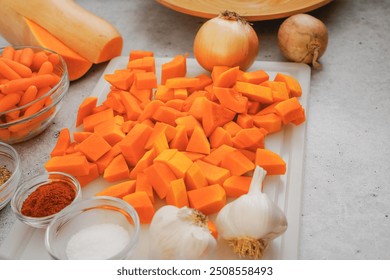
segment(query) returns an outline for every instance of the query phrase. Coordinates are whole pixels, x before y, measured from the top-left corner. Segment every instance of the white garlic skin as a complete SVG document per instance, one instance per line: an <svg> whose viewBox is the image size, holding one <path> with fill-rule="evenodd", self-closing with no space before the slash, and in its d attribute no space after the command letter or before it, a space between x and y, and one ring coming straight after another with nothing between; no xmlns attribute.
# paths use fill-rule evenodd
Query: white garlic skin
<svg viewBox="0 0 390 280"><path fill-rule="evenodd" d="M185 207L180 208L170 205L165 205L156 211L149 228L149 236L150 258L155 259L175 259L179 260L184 259L192 260L199 259L209 259L215 252L217 244L215 239L211 234L207 227L203 227L198 224L193 223L189 218L193 209Z"/></svg>
<svg viewBox="0 0 390 280"><path fill-rule="evenodd" d="M225 206L217 215L216 224L219 236L227 240L238 238L250 237L256 239L272 240L287 230L287 220L282 210L270 200L269 195L259 192L255 194L249 194L243 195Z"/></svg>

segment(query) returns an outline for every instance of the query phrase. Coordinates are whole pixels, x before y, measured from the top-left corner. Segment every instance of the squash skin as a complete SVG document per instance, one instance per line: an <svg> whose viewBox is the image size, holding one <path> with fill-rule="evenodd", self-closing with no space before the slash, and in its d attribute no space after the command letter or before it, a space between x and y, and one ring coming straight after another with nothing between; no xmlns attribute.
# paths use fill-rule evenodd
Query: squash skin
<svg viewBox="0 0 390 280"><path fill-rule="evenodd" d="M123 44L123 39L121 35L114 26L105 20L86 10L77 4L72 0L36 0L32 1L12 0L2 0L2 7L0 10L0 33L10 44L17 45L30 45L46 47L62 55L67 63L69 72L70 80L75 80L81 77L90 69L93 64L107 61L117 56L121 55Z"/></svg>
<svg viewBox="0 0 390 280"><path fill-rule="evenodd" d="M105 20L90 12L83 8L72 0L36 0L32 1L14 0L3 0L16 12L22 16L27 18L41 26L68 46L91 62L98 63L106 61L121 54L123 42L122 37L115 27Z"/></svg>

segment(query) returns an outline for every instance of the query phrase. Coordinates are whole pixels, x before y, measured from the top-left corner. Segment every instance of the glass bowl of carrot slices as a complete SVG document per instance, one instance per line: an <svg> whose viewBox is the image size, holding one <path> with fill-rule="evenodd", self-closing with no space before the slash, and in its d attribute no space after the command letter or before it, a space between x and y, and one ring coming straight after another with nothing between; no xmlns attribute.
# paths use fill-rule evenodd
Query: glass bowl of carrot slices
<svg viewBox="0 0 390 280"><path fill-rule="evenodd" d="M66 64L63 58L58 54L53 51L41 47L31 46L7 46L0 49L0 141L10 144L23 142L36 136L45 130L51 123L56 114L60 109L64 97L68 91L69 85L69 78Z"/></svg>

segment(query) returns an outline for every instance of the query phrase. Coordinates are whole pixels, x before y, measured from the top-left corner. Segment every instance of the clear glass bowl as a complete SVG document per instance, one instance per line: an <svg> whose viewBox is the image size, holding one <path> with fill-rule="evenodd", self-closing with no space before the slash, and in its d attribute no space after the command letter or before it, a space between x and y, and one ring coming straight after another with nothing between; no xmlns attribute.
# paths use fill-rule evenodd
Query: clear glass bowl
<svg viewBox="0 0 390 280"><path fill-rule="evenodd" d="M0 210L6 206L11 199L19 183L21 175L21 169L20 158L17 152L11 145L1 142L0 143L0 166L4 167L10 171L11 175L9 179L0 186Z"/></svg>
<svg viewBox="0 0 390 280"><path fill-rule="evenodd" d="M45 240L45 246L51 256L55 259L129 259L138 242L140 227L139 218L136 211L131 205L120 199L106 196L93 197L80 201L61 212L55 217L46 229ZM81 257L73 258L67 253L69 242L76 234L80 235L81 231L90 230L92 227L100 225L119 226L128 233L128 237L125 243L117 251L105 246L114 246L119 239L123 241L123 235L113 236L109 236L110 242L101 242L95 233L88 233L88 240L79 238L77 249L80 251L75 253ZM91 255L84 252L92 250L95 254L91 257L83 257L80 255ZM108 254L107 249L113 250L112 254Z"/></svg>
<svg viewBox="0 0 390 280"><path fill-rule="evenodd" d="M76 195L74 199L71 204L64 208L62 211L69 207L81 199L81 187L77 179L70 175L62 172L46 172L48 173L41 174L27 180L16 190L12 198L11 203L11 207L13 211L18 219L26 224L36 228L46 228L51 221L58 213L43 217L32 217L24 215L21 212L22 207L24 202L31 193L32 193L39 187L50 182L58 181L62 181L68 183L72 186L75 191Z"/></svg>
<svg viewBox="0 0 390 280"><path fill-rule="evenodd" d="M60 62L55 67L53 71L60 78L58 83L47 92L40 97L31 102L19 107L13 108L6 111L0 112L0 140L9 144L18 143L28 140L36 136L42 132L51 124L53 119L61 108L63 99L67 93L69 88L69 78L66 64L63 58L60 56ZM30 107L39 102L43 102L48 104L39 111L31 115L24 117L20 114ZM39 52L44 52L49 55L52 54L56 54L55 52L45 48L33 46L13 46L14 50L18 50L29 47L36 53ZM2 54L4 48L0 48L0 54Z"/></svg>

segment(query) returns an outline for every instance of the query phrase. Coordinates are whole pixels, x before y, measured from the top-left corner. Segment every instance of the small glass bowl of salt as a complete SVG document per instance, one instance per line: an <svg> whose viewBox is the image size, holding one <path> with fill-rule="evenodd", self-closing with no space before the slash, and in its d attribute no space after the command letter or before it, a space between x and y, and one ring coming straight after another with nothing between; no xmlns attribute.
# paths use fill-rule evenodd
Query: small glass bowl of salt
<svg viewBox="0 0 390 280"><path fill-rule="evenodd" d="M45 235L45 246L52 258L63 260L112 260L117 259L121 260L130 258L138 242L140 227L140 222L136 211L131 205L121 199L105 196L96 196L80 201L56 215L47 228Z"/></svg>

